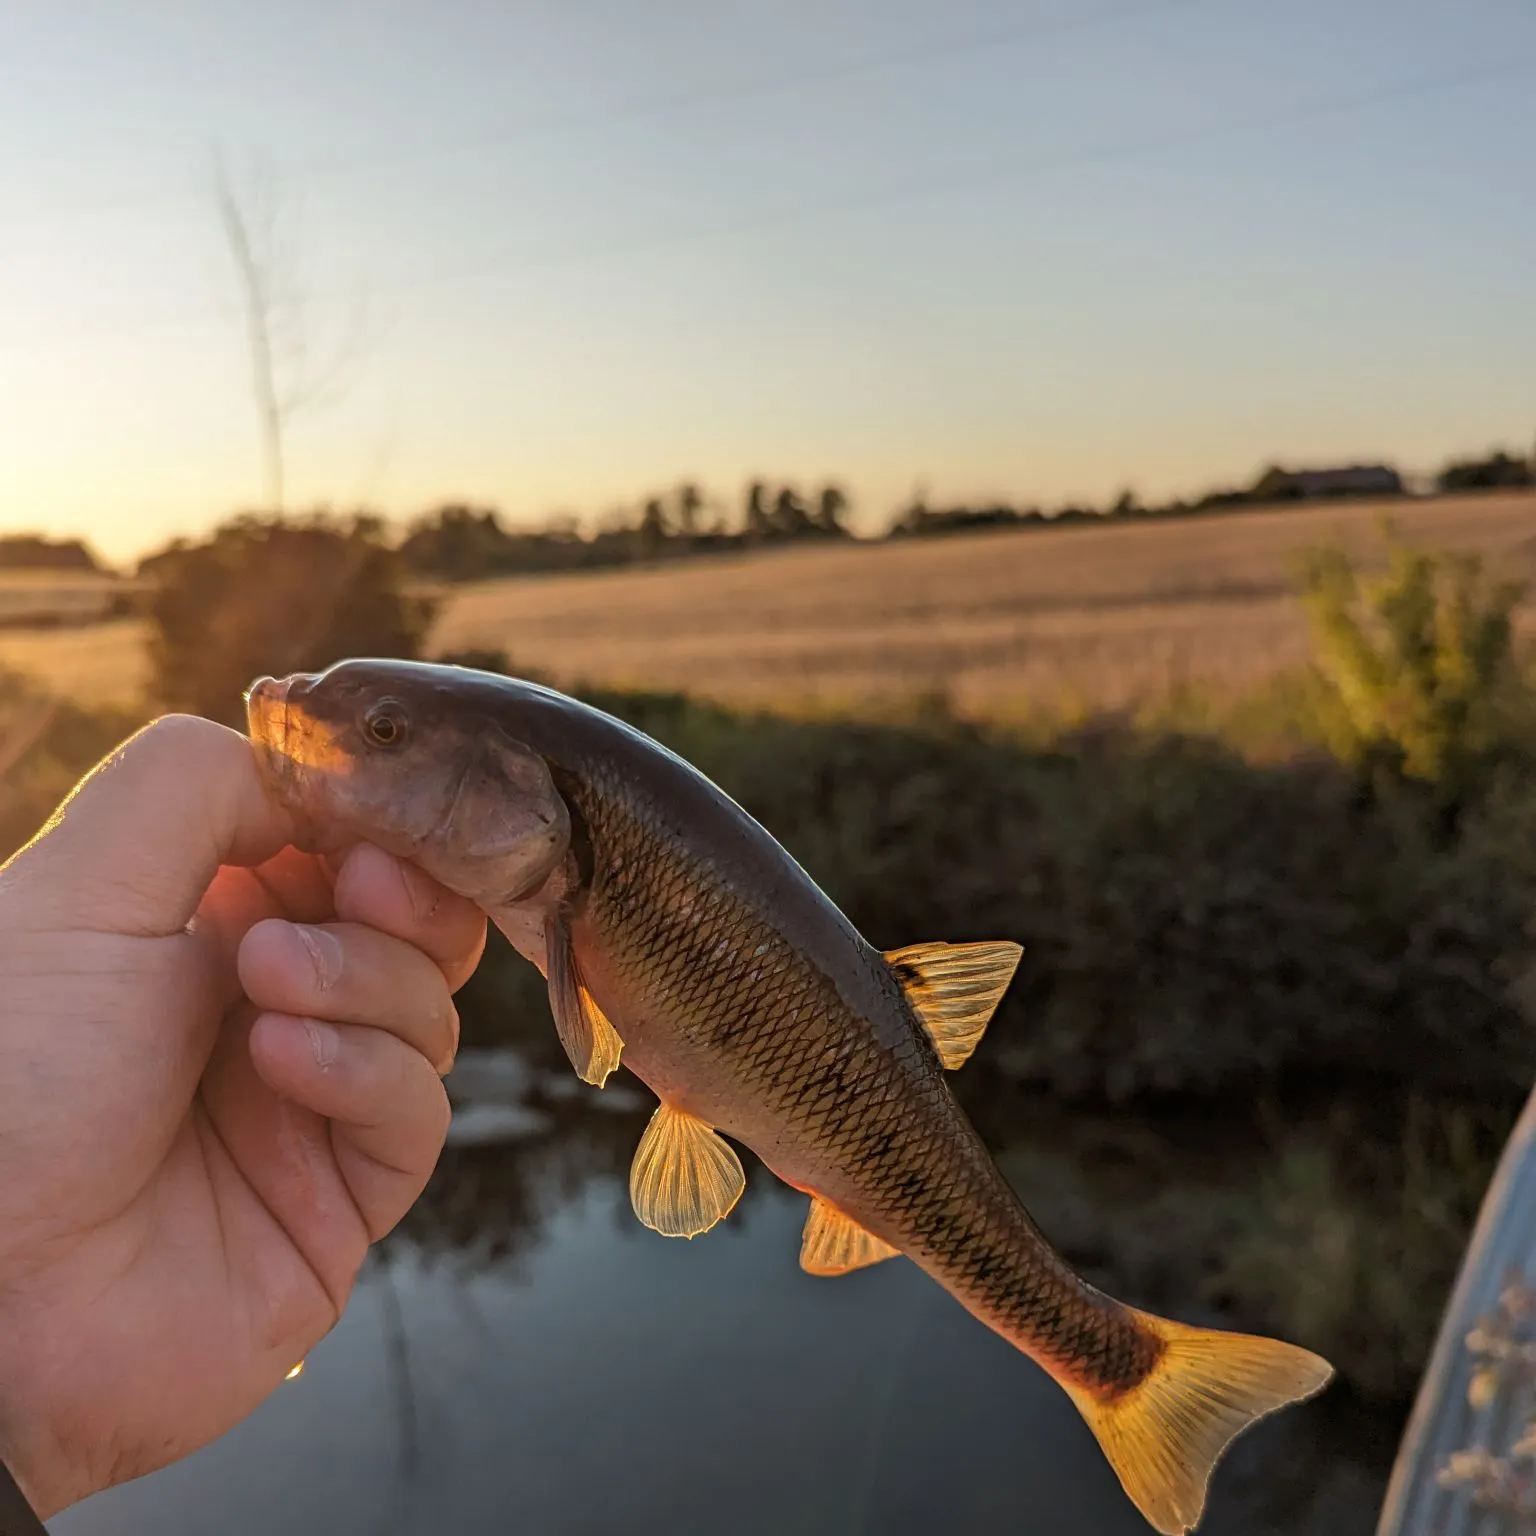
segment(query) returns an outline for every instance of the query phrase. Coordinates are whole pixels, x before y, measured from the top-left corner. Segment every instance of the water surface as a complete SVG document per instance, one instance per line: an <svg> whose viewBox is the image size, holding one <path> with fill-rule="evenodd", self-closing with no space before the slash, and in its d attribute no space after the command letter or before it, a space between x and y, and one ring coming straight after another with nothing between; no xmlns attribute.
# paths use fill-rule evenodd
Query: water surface
<svg viewBox="0 0 1536 1536"><path fill-rule="evenodd" d="M748 1156L749 1190L728 1222L693 1242L663 1239L640 1226L630 1211L623 1178L650 1105L612 1085L603 1095L504 1055L464 1057L451 1082L460 1105L452 1144L428 1193L366 1273L342 1322L311 1356L305 1371L233 1432L182 1464L94 1499L50 1523L57 1536L270 1536L386 1536L390 1533L699 1536L1147 1536L1069 1400L1041 1373L903 1259L837 1279L806 1277L796 1264L806 1199L780 1186ZM1373 1477L1332 1456L1321 1418L1287 1425L1283 1417L1252 1432L1232 1457L1203 1530L1221 1536L1300 1531L1366 1536Z"/></svg>

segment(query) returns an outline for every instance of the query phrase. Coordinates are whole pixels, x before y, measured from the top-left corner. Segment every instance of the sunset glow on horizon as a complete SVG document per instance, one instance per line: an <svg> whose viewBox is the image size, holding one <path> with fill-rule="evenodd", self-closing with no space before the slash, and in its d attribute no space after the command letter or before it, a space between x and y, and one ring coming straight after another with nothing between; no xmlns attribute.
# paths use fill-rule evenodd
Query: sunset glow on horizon
<svg viewBox="0 0 1536 1536"><path fill-rule="evenodd" d="M1248 480L1267 462L1392 461L1411 473L1499 445L1527 453L1535 436L1536 9L1516 3L1202 0L1038 0L710 6L534 3L503 14L458 0L432 11L298 5L157 14L104 1L66 8L14 8L0 19L8 86L0 104L0 531L80 536L115 562L263 501L261 460L239 296L212 195L214 150L242 173L265 161L307 300L302 334L314 358L346 356L332 395L295 412L287 438L288 506L368 507L401 518L451 499L498 507L512 523L568 512L590 519L691 478L734 509L752 475L848 486L857 529L875 530L919 487L940 498L1106 503L1128 485L1150 500Z"/></svg>

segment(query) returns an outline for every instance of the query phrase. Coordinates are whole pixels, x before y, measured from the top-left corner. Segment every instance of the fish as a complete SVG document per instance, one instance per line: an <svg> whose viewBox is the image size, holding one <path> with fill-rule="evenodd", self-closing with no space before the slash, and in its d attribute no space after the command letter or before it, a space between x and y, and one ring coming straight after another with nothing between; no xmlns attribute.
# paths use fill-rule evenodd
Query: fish
<svg viewBox="0 0 1536 1536"><path fill-rule="evenodd" d="M545 978L555 1031L578 1077L599 1089L623 1064L659 1101L633 1157L628 1190L638 1220L662 1235L694 1239L728 1216L746 1186L738 1145L809 1200L799 1259L806 1273L833 1278L904 1255L985 1325L1045 1370L1082 1413L1129 1498L1156 1532L1181 1536L1200 1522L1213 1469L1234 1438L1263 1416L1322 1391L1334 1370L1322 1356L1281 1340L1184 1324L1120 1302L1081 1279L1039 1229L959 1106L947 1080L974 1052L1023 955L1019 943L928 941L885 951L872 946L772 834L693 765L627 723L561 692L529 681L438 663L351 658L318 673L256 679L246 694L248 731L270 791L291 810L306 848L325 853L364 839L416 864L479 907Z"/></svg>

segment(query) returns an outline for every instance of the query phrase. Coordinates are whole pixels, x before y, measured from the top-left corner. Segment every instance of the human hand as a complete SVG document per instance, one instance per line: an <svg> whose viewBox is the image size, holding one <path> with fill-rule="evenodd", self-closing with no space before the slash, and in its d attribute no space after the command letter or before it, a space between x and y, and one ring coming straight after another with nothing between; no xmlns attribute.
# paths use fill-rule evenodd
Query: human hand
<svg viewBox="0 0 1536 1536"><path fill-rule="evenodd" d="M485 919L473 906L376 848L359 844L333 867L292 847L293 823L263 792L249 742L206 720L172 716L148 726L89 776L39 837L0 870L0 1452L40 1517L188 1454L234 1425L263 1401L337 1320L371 1243L397 1224L425 1185L442 1147L450 1113L439 1074L450 1066L459 1030L450 995L473 972L485 940Z"/></svg>

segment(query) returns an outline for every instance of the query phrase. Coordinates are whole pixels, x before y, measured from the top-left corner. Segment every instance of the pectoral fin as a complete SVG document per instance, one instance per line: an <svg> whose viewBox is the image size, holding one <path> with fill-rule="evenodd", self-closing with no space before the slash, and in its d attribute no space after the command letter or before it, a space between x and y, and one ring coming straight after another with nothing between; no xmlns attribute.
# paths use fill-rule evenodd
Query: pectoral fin
<svg viewBox="0 0 1536 1536"><path fill-rule="evenodd" d="M1010 983L1023 951L1020 945L1002 940L961 944L925 943L885 952L884 957L897 976L946 1069L956 1069L967 1060L981 1038L1001 998Z"/></svg>
<svg viewBox="0 0 1536 1536"><path fill-rule="evenodd" d="M546 954L545 966L551 1007L558 1036L576 1072L583 1080L600 1088L618 1066L624 1042L581 982L570 940L569 928L564 918L553 914L545 924Z"/></svg>
<svg viewBox="0 0 1536 1536"><path fill-rule="evenodd" d="M705 1122L662 1101L648 1125L636 1153L630 1176L630 1193L635 1213L645 1225L664 1235L690 1238L708 1230L730 1211L745 1188L745 1174L735 1151Z"/></svg>
<svg viewBox="0 0 1536 1536"><path fill-rule="evenodd" d="M803 1233L800 1260L802 1269L811 1274L829 1276L843 1274L898 1255L898 1251L819 1198L813 1196Z"/></svg>

